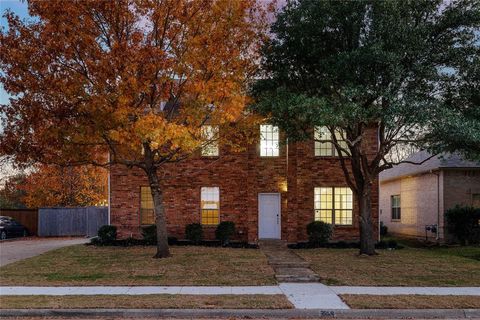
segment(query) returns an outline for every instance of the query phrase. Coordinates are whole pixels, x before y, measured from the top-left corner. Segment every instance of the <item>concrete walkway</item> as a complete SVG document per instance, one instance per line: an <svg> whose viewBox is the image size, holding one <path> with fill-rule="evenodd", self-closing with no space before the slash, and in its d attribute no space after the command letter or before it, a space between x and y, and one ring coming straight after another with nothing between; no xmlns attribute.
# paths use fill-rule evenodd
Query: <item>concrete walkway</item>
<svg viewBox="0 0 480 320"><path fill-rule="evenodd" d="M274 269L276 278L278 282L291 282L295 283L314 282L318 282L320 278L318 275L309 268L309 264L302 258L296 254L286 246L286 243L280 240L261 240L259 244L260 250L266 255L269 264Z"/></svg>
<svg viewBox="0 0 480 320"><path fill-rule="evenodd" d="M37 238L24 240L0 241L0 266L2 266L21 260L39 255L48 251L67 246L85 243L89 241L86 237L80 238Z"/></svg>
<svg viewBox="0 0 480 320"><path fill-rule="evenodd" d="M281 283L280 288L286 296L289 301L294 305L296 309L350 309L348 305L345 304L335 292L325 285L318 283Z"/></svg>
<svg viewBox="0 0 480 320"><path fill-rule="evenodd" d="M480 287L372 287L350 286L327 286L320 283L281 283L277 286L0 286L0 296L5 295L109 295L117 294L124 295L159 294L219 295L232 294L237 295L260 294L272 295L277 294L285 294L287 295L293 291L300 291L307 292L310 290L316 290L326 292L322 290L328 289L329 293L337 295L342 294L367 295L438 295L442 296L455 295L480 296Z"/></svg>

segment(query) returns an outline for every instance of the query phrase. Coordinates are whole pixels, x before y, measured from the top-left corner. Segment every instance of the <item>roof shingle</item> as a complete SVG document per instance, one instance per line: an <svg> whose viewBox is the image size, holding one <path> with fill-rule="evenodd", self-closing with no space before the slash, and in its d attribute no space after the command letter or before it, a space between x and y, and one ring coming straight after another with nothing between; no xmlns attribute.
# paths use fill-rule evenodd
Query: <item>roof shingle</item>
<svg viewBox="0 0 480 320"><path fill-rule="evenodd" d="M420 165L405 163L400 164L380 173L380 181L389 180L404 176L409 176L444 168L480 168L480 162L477 162L465 160L458 154L451 154L441 154L433 157ZM420 163L432 155L426 151L420 151L413 154L405 160L413 162Z"/></svg>

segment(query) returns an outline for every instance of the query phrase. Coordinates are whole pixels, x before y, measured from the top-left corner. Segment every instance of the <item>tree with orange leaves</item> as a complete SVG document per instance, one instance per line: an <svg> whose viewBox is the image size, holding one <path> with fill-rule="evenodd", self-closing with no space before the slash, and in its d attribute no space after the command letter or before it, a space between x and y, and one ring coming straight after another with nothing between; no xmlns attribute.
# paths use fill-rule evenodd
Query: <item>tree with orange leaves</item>
<svg viewBox="0 0 480 320"><path fill-rule="evenodd" d="M227 135L231 130L220 129L245 120L244 107L248 100L245 88L257 69L259 43L265 31L265 9L255 0L176 0L50 1L32 0L28 2L30 15L37 19L28 23L23 22L11 13L7 13L9 29L0 33L0 80L11 97L9 104L1 106L0 112L4 120L4 131L0 135L0 155L8 156L16 163L44 163L71 166L88 164L101 166L120 165L142 169L148 178L154 203L158 241L156 258L169 257L161 181L156 171L166 163L177 162L187 158L207 142L202 134L202 125L208 123L217 125L222 133L218 138L233 144ZM98 155L109 153L108 161L98 160Z"/></svg>
<svg viewBox="0 0 480 320"><path fill-rule="evenodd" d="M89 166L61 167L53 165L40 165L34 171L27 175L21 184L16 187L24 192L23 201L27 207L33 208L46 207L69 207L106 205L107 201L108 179L107 170L100 167Z"/></svg>

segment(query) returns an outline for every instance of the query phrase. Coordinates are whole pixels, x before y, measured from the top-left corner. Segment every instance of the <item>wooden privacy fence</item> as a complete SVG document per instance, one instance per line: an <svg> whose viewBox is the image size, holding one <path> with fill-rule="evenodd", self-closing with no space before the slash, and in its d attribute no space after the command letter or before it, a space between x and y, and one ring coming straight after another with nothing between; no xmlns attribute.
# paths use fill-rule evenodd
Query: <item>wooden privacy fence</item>
<svg viewBox="0 0 480 320"><path fill-rule="evenodd" d="M38 236L95 236L99 228L103 225L108 224L108 207L83 207L81 208L40 208L38 214Z"/></svg>
<svg viewBox="0 0 480 320"><path fill-rule="evenodd" d="M22 225L26 227L30 235L37 235L38 225L38 209L0 209L0 216L7 216L11 217L22 224Z"/></svg>

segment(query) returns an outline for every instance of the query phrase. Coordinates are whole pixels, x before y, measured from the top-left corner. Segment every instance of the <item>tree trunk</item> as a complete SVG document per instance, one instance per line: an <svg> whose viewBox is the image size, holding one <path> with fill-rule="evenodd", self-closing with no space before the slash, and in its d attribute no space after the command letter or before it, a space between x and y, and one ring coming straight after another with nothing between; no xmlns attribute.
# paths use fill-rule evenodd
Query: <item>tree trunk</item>
<svg viewBox="0 0 480 320"><path fill-rule="evenodd" d="M158 176L155 168L150 168L152 169L147 170L147 174L151 190L154 206L155 219L156 223L157 235L157 251L153 258L165 258L171 255L169 250L164 206L163 203L163 194L159 182Z"/></svg>
<svg viewBox="0 0 480 320"><path fill-rule="evenodd" d="M358 195L358 199L360 214L360 254L372 255L376 255L375 246L376 242L373 223L372 212L371 193L372 189L370 184L365 185L362 190L359 190Z"/></svg>

